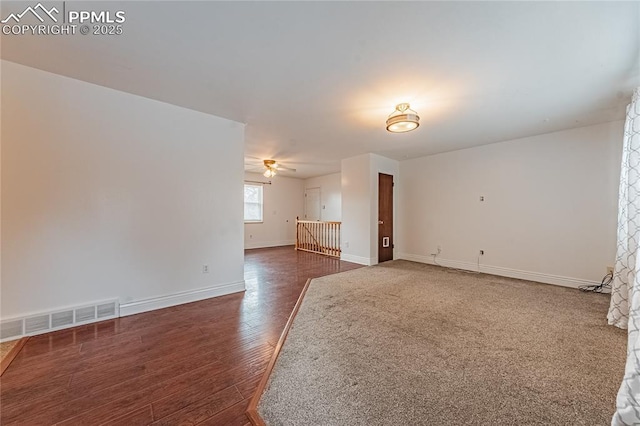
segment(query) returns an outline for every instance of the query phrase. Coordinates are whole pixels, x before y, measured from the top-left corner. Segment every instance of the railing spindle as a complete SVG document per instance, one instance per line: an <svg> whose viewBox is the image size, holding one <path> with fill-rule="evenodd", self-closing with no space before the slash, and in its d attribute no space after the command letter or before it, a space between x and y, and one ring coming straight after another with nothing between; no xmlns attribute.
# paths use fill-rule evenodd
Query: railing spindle
<svg viewBox="0 0 640 426"><path fill-rule="evenodd" d="M341 252L340 241L340 236L341 222L317 221L312 221L300 220L298 216L296 219L296 242L295 246L296 250L312 252L326 255L332 257L340 257Z"/></svg>

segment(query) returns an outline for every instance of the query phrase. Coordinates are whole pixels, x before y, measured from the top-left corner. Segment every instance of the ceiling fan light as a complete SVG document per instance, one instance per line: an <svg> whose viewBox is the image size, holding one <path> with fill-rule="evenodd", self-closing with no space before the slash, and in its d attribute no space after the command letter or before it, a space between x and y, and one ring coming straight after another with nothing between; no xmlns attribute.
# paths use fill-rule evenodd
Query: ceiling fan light
<svg viewBox="0 0 640 426"><path fill-rule="evenodd" d="M386 128L389 132L398 133L407 132L416 129L419 125L420 118L416 112L410 109L410 105L407 103L403 103L396 106L396 111L390 115L386 121Z"/></svg>
<svg viewBox="0 0 640 426"><path fill-rule="evenodd" d="M268 178L271 178L275 176L276 174L276 170L271 168L267 168L263 175Z"/></svg>

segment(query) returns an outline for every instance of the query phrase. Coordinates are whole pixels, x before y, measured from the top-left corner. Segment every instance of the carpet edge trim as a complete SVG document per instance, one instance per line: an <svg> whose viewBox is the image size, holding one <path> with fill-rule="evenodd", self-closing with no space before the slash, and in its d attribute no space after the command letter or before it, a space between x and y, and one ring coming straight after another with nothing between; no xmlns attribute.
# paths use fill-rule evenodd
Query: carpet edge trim
<svg viewBox="0 0 640 426"><path fill-rule="evenodd" d="M18 342L9 352L6 356L0 363L0 376L2 376L6 370L22 349L25 345L30 336L22 337Z"/></svg>
<svg viewBox="0 0 640 426"><path fill-rule="evenodd" d="M308 279L299 297L280 337L273 354L258 386L254 394L251 399L246 411L246 415L253 426L266 426L266 424L259 414L257 409L259 401L264 391L275 366L278 357L290 330L312 280L313 279Z"/></svg>

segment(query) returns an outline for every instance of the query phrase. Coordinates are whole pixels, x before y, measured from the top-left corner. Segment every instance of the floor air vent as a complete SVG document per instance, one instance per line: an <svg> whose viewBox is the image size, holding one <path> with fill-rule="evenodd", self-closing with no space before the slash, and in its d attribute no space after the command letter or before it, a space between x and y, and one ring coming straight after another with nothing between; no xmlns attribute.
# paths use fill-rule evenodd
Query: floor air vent
<svg viewBox="0 0 640 426"><path fill-rule="evenodd" d="M35 335L71 327L76 325L89 323L119 317L119 305L117 301L106 301L97 303L93 305L73 308L64 311L50 312L21 318L17 318L0 322L0 341L14 340L27 335Z"/></svg>

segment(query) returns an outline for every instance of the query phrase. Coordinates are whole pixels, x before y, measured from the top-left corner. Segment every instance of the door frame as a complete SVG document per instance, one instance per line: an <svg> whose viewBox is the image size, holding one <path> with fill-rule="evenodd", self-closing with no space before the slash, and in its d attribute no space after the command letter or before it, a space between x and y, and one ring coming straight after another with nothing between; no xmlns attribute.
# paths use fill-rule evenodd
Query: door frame
<svg viewBox="0 0 640 426"><path fill-rule="evenodd" d="M380 201L380 175L386 175L391 177L392 184L391 189L392 194L391 199L391 214L392 218L391 229L391 260L395 259L395 230L396 213L395 204L396 196L395 185L396 177L394 173L380 170L377 171L377 179L376 192L377 196L375 201L377 214L376 215L376 224L375 228L376 232L375 239L376 255L375 257L376 263L380 263L380 227L379 223L380 219L380 209L379 205Z"/></svg>
<svg viewBox="0 0 640 426"><path fill-rule="evenodd" d="M310 190L317 190L318 194L318 219L315 220L321 221L322 219L322 194L321 187L317 186L319 187L313 187L305 188L304 191L304 212L303 212L305 221L306 220L312 220L307 217L308 216L307 205L307 192Z"/></svg>

